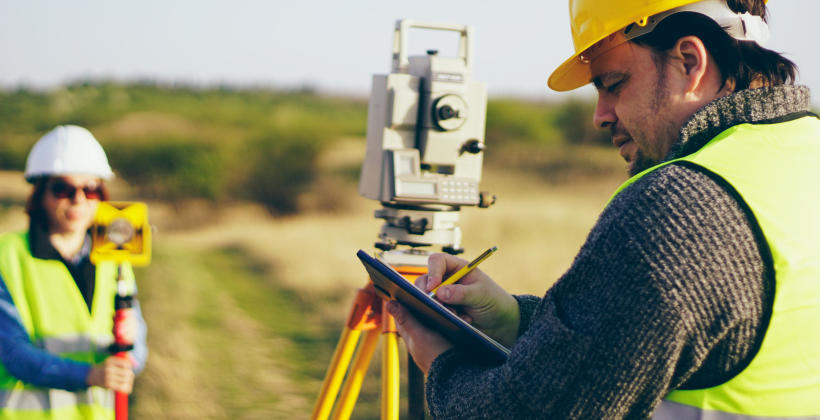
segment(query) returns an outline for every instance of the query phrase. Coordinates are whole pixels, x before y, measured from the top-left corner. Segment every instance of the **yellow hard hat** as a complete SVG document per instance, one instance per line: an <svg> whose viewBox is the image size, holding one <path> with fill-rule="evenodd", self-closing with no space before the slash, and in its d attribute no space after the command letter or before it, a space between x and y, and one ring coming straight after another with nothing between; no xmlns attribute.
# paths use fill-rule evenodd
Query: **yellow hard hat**
<svg viewBox="0 0 820 420"><path fill-rule="evenodd" d="M727 32L736 39L757 41L760 45L768 39L768 28L761 18L747 13L737 14L731 11L724 0L569 0L569 6L571 25L575 54L560 65L549 77L548 86L557 91L568 91L582 86L590 82L589 57L587 53L594 52L599 54L623 42L649 32L664 18L675 13L689 11L701 13L710 17L724 27L728 24ZM747 31L746 24L751 24L752 29Z"/></svg>

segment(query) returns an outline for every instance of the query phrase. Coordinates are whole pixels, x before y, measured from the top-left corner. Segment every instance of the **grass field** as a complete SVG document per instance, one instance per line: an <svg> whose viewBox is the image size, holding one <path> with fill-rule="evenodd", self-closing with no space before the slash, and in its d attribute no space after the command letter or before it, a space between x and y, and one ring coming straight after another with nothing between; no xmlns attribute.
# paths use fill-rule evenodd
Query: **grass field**
<svg viewBox="0 0 820 420"><path fill-rule="evenodd" d="M274 217L258 205L236 202L219 205L212 202L149 203L152 223L155 227L153 264L137 271L141 302L149 327L149 364L138 380L131 412L134 419L247 419L308 418L356 289L366 284L363 269L353 255L360 248L371 251L381 223L372 216L377 204L357 196L355 178L342 175L360 161L364 149L361 138L335 142L319 159L322 171L315 187L300 199L326 203L309 207L316 210L285 217ZM558 159L523 151L519 159L510 158L486 165L482 187L498 195L498 204L488 209L464 208L461 215L467 258L490 246L497 245L500 251L481 267L510 291L541 295L568 267L611 192L626 178L613 150L579 149ZM0 172L0 232L24 228L26 221L21 208L27 189L20 172ZM378 418L378 364L374 360L353 418ZM126 185L114 184L114 199L135 199ZM584 161L596 162L597 171L568 171L566 161L573 167Z"/></svg>

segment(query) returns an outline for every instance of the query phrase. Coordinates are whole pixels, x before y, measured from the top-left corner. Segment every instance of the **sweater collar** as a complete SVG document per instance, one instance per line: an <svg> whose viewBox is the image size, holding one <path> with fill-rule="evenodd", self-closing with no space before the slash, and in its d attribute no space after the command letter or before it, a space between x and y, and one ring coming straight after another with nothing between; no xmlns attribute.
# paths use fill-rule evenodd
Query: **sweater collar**
<svg viewBox="0 0 820 420"><path fill-rule="evenodd" d="M698 150L720 133L733 126L745 123L768 123L788 119L792 115L796 117L804 115L810 111L810 91L806 86L779 85L775 86L744 90L716 99L695 112L683 126L678 140L672 147L667 157L668 160L688 155Z"/></svg>

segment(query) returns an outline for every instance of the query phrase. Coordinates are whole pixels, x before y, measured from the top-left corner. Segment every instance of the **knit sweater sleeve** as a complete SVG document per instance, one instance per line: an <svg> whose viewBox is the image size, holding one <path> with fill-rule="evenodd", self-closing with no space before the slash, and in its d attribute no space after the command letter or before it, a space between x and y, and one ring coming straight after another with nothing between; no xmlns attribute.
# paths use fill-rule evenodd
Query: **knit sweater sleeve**
<svg viewBox="0 0 820 420"><path fill-rule="evenodd" d="M764 265L748 219L730 194L702 172L671 164L639 179L616 197L601 215L571 267L544 296L513 348L508 362L495 368L464 363L456 350L445 353L434 362L427 379L427 399L433 418L648 418L661 399L674 388L712 386L729 379L750 360L762 338L771 288L765 284Z"/></svg>

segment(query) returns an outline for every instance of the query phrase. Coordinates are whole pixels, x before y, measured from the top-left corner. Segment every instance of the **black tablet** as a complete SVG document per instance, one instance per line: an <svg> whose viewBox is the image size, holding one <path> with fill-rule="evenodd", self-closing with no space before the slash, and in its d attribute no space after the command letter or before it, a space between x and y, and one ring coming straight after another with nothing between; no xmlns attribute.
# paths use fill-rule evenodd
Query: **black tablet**
<svg viewBox="0 0 820 420"><path fill-rule="evenodd" d="M357 255L364 265L370 277L377 292L383 299L400 301L418 319L427 326L443 335L477 362L493 364L500 364L506 361L510 353L508 349L462 319L435 299L430 297L406 279L392 267L380 260L369 255L364 250L359 250Z"/></svg>

